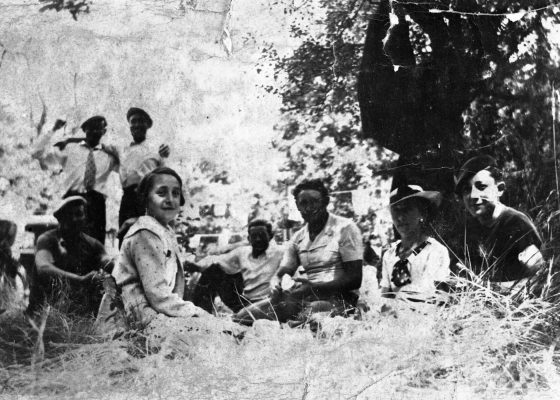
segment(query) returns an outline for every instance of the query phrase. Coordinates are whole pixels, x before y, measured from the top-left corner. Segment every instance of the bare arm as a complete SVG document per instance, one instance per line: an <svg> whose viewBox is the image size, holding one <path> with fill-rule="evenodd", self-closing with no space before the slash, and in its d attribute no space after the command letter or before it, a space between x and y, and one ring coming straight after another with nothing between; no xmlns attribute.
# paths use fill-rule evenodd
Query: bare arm
<svg viewBox="0 0 560 400"><path fill-rule="evenodd" d="M360 288L362 279L362 260L355 260L353 261L342 262L342 266L344 270L344 274L341 274L338 279L328 282L311 282L306 278L296 278L295 281L303 284L300 288L295 289L295 292L301 292L302 295L310 294L311 292L320 293L327 293L343 292L358 289Z"/></svg>
<svg viewBox="0 0 560 400"><path fill-rule="evenodd" d="M58 268L55 264L51 253L47 250L41 249L43 250L38 250L35 256L35 262L37 269L38 274L43 275L58 277L66 279L77 282L83 282L93 278L96 273L97 272L93 271L85 275L80 275Z"/></svg>

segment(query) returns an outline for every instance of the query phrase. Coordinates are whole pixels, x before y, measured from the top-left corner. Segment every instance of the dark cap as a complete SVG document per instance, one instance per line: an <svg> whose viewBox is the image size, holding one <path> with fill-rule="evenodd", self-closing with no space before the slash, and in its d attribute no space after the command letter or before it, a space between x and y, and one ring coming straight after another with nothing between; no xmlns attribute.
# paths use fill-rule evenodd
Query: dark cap
<svg viewBox="0 0 560 400"><path fill-rule="evenodd" d="M97 115L99 116L94 116L86 120L86 121L82 123L81 128L84 132L94 129L102 128L108 125L107 124L105 117L101 116Z"/></svg>
<svg viewBox="0 0 560 400"><path fill-rule="evenodd" d="M455 193L460 194L463 186L469 180L480 171L486 169L493 167L497 169L497 163L496 159L491 156L487 155L480 155L472 158L465 162L462 167L461 167L455 180Z"/></svg>
<svg viewBox="0 0 560 400"><path fill-rule="evenodd" d="M60 202L56 208L53 213L54 217L60 220L64 213L68 208L71 204L81 204L85 206L87 205L87 204L86 200L82 197L77 195L73 196L70 196L65 198Z"/></svg>
<svg viewBox="0 0 560 400"><path fill-rule="evenodd" d="M142 115L146 120L148 124L148 128L152 128L153 122L151 118L147 112L140 108L132 107L128 110L128 111L126 115L127 119L127 121L130 120L131 116L136 115Z"/></svg>

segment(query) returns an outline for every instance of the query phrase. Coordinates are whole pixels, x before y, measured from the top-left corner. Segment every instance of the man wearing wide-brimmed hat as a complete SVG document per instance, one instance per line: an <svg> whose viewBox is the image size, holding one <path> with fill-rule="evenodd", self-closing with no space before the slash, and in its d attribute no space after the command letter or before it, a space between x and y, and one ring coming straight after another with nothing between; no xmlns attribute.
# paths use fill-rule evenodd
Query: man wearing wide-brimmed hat
<svg viewBox="0 0 560 400"><path fill-rule="evenodd" d="M497 166L496 160L488 155L479 155L468 160L460 169L457 175L455 189L456 194L461 198L469 215L466 227L466 246L463 262L482 278L498 282L518 281L532 276L537 273L544 263L540 248L542 240L534 224L525 214L501 203L500 199L506 188L501 171Z"/></svg>
<svg viewBox="0 0 560 400"><path fill-rule="evenodd" d="M63 188L65 197L76 195L82 196L87 202L87 232L103 244L105 240L106 224L106 207L107 183L111 172L118 169L118 160L116 156L116 150L111 146L106 146L100 142L107 129L107 121L103 116L97 115L87 119L81 124L81 128L85 133L85 138L68 138L47 149L51 145L52 133L45 136L37 145L34 153L35 157L43 158L49 156L55 157L62 168L64 177ZM65 121L57 120L52 132L65 125Z"/></svg>
<svg viewBox="0 0 560 400"><path fill-rule="evenodd" d="M437 299L437 288L440 283L444 283L448 280L450 273L450 258L447 248L430 235L431 231L430 223L442 201L442 197L439 191L424 191L420 186L412 185L407 185L396 188L391 192L390 203L390 209L393 224L401 239L393 243L387 251L383 254L381 288L384 297L398 297L404 300L427 301Z"/></svg>
<svg viewBox="0 0 560 400"><path fill-rule="evenodd" d="M46 298L50 302L56 303L72 311L82 314L93 314L97 311L101 298L100 285L106 273L112 269L113 262L106 252L104 247L99 241L84 233L86 221L86 200L80 196L69 196L61 201L53 213L59 223L58 228L45 232L38 238L35 259L38 281L33 289L41 292L37 297L36 293L33 298Z"/></svg>

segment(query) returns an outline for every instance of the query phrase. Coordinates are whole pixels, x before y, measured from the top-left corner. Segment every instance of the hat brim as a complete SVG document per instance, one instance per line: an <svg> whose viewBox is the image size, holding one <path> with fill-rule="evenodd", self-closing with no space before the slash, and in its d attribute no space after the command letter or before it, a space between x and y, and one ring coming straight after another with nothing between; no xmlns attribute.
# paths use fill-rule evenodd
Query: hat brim
<svg viewBox="0 0 560 400"><path fill-rule="evenodd" d="M431 206L435 208L439 208L442 202L442 196L440 192L436 191L424 191L405 196L395 201L392 201L389 205L389 207L393 206L404 201L408 199L414 198L418 198L423 199L428 201Z"/></svg>
<svg viewBox="0 0 560 400"><path fill-rule="evenodd" d="M87 202L83 197L79 196L72 196L65 198L62 202L57 208L57 209L53 211L53 216L58 219L63 215L65 210L71 205L77 203L79 203L85 206L87 205Z"/></svg>

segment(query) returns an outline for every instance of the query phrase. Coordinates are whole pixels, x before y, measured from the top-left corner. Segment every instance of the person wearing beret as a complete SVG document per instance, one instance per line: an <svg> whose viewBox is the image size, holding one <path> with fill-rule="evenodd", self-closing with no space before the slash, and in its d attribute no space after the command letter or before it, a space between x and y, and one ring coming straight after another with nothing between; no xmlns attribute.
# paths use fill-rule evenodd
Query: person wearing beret
<svg viewBox="0 0 560 400"><path fill-rule="evenodd" d="M143 177L156 168L164 165L164 158L168 157L170 153L169 145L161 144L157 150L147 138L147 131L152 127L153 122L149 114L141 108L132 107L128 111L126 115L133 141L128 146L118 149L118 156L120 164L119 173L123 191L119 212L119 227L123 228L119 231L119 243L121 243L127 228L122 226L126 221L144 214L144 210L140 209L137 199L136 190Z"/></svg>
<svg viewBox="0 0 560 400"><path fill-rule="evenodd" d="M84 232L86 221L86 200L80 196L69 196L63 200L53 213L59 222L59 226L40 235L37 241L35 259L37 278L32 288L34 292L32 298L37 299L45 299L50 303L66 307L69 311L84 315L94 315L98 308L101 300L101 293L100 286L106 274L112 270L113 262L101 243Z"/></svg>
<svg viewBox="0 0 560 400"><path fill-rule="evenodd" d="M516 283L534 275L545 265L540 249L542 242L541 237L532 221L523 213L501 203L500 199L506 187L502 177L502 171L498 169L496 160L488 155L479 155L468 160L460 169L456 179L455 192L462 200L469 217L466 223L466 245L464 253L465 261L462 266L467 265L478 276L488 281Z"/></svg>
<svg viewBox="0 0 560 400"><path fill-rule="evenodd" d="M48 156L54 157L62 168L64 197L80 195L87 201L87 233L101 242L105 243L106 221L106 208L107 182L111 172L117 171L119 164L115 148L99 143L106 132L107 123L105 117L97 115L90 118L81 124L81 128L85 134L85 138L68 138L49 147L53 135L45 134L36 146L33 156L40 158ZM53 130L54 132L66 123L58 119Z"/></svg>
<svg viewBox="0 0 560 400"><path fill-rule="evenodd" d="M382 270L381 289L383 297L409 301L432 301L438 298L438 284L444 284L450 277L450 260L449 253L446 247L429 235L430 219L434 217L443 199L439 191L424 191L420 186L412 185L398 187L391 192L390 203L390 209L393 225L402 238L392 244L382 257Z"/></svg>

